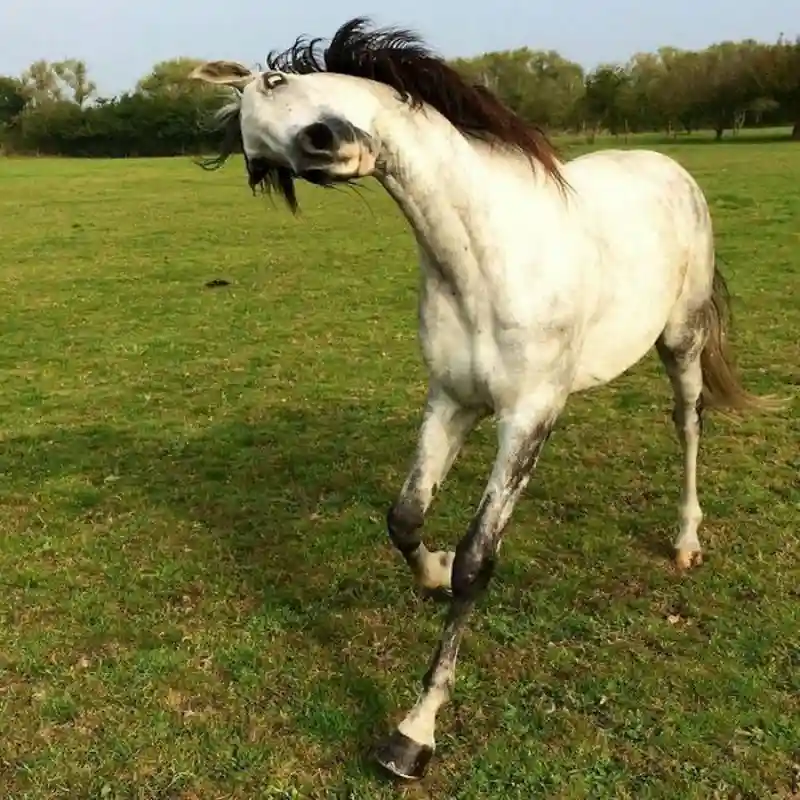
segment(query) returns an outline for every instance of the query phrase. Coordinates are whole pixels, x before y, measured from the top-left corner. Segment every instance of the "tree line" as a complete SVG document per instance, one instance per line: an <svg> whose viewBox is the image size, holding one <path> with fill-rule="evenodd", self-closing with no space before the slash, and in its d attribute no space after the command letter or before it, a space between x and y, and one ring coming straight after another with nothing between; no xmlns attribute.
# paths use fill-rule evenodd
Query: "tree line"
<svg viewBox="0 0 800 800"><path fill-rule="evenodd" d="M653 53L636 53L625 64L604 64L589 72L554 51L537 51L526 48L456 60L455 65L467 76L488 86L526 119L548 130L622 133L662 131L670 136L705 129L715 130L717 138L746 126L793 125L792 137L800 141L800 37L790 42L782 37L773 45L752 40L719 43L697 52L664 47Z"/></svg>
<svg viewBox="0 0 800 800"><path fill-rule="evenodd" d="M718 43L698 52L665 47L654 53L637 53L625 63L603 64L590 71L554 52L524 48L452 60L452 65L471 81L487 86L522 117L552 133L582 132L591 137L598 133L661 132L673 136L710 128L720 138L743 127L789 125L794 139L800 140L800 37L793 41L781 38L773 44L749 40ZM198 60L184 57L160 62L130 90L114 97L100 97L83 60L35 61L21 76L0 76L0 146L4 152L107 157L160 156L203 153L216 144L218 134L206 123L221 101L220 90L188 79Z"/></svg>

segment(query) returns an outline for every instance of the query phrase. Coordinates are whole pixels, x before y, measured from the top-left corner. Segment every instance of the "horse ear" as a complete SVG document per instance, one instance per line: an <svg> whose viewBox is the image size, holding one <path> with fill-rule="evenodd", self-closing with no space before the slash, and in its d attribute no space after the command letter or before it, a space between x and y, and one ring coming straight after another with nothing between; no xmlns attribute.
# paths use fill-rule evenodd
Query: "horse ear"
<svg viewBox="0 0 800 800"><path fill-rule="evenodd" d="M194 68L188 77L217 85L225 85L240 89L257 76L250 69L237 62L219 60L205 62Z"/></svg>

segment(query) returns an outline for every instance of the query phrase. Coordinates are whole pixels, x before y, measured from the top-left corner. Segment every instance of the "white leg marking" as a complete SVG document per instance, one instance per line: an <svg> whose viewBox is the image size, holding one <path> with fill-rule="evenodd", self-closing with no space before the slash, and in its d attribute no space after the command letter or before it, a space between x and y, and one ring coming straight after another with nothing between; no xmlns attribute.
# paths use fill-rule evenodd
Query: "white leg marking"
<svg viewBox="0 0 800 800"><path fill-rule="evenodd" d="M415 580L419 587L428 590L442 589L449 591L451 587L452 566L455 555L453 551L441 551L431 552L427 550L423 543L418 551L419 557L416 566Z"/></svg>
<svg viewBox="0 0 800 800"><path fill-rule="evenodd" d="M447 693L443 688L436 686L431 686L429 690L422 693L414 706L398 726L398 731L418 744L435 748L435 730L436 716L439 709L447 700Z"/></svg>

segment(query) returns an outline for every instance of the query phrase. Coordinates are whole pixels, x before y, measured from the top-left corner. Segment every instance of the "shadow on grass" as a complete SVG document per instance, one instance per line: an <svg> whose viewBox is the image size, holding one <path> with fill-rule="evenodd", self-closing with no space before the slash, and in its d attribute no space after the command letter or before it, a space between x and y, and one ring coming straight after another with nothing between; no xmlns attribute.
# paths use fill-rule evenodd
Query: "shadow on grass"
<svg viewBox="0 0 800 800"><path fill-rule="evenodd" d="M323 714L301 720L304 730L320 738L341 739L340 725L350 725L355 739L370 745L391 713L385 692L362 667L362 647L346 654L359 627L369 630L371 619L379 622L413 600L408 573L392 551L383 522L386 507L399 487L385 462L390 453L393 461L412 451L415 422L375 420L375 410L346 405L317 413L283 408L252 424L232 422L212 427L193 437L170 436L162 431L98 426L47 431L38 436L5 440L0 455L0 472L13 477L14 497L37 494L50 513L76 521L133 514L141 520L134 533L118 533L110 523L108 540L129 548L121 579L137 581L137 552L145 562L163 556L179 565L173 593L179 598L198 574L211 592L241 598L247 607L280 627L289 640L296 639L299 653L309 649L317 655L304 657L320 662L321 699L328 695L328 705L350 707L346 721L326 720Z"/></svg>
<svg viewBox="0 0 800 800"><path fill-rule="evenodd" d="M44 483L70 477L97 490L87 498L89 508L111 493L139 515L158 508L191 523L227 552L231 566L255 594L275 599L277 594L290 610L307 612L310 606L333 608L343 603L366 609L397 602L396 589L410 586L410 577L389 541L384 524L386 510L400 488L418 433L418 414L382 413L371 405L329 405L320 410L273 407L265 418L249 422L232 421L209 427L194 436L151 428L97 426L46 431L37 436L6 439L0 453L0 472L11 476L19 489L42 493ZM524 525L532 513L541 519L576 526L598 513L597 499L583 501L573 493L565 498L556 435L546 460L532 481L512 523ZM624 533L658 558L670 553L669 541L652 524L651 514L642 515L641 503L660 505L673 502L658 489L631 485L631 509ZM488 476L490 463L475 464L466 451L447 482L445 503L469 503L462 510L467 520ZM67 514L79 519L85 492L80 492L77 500L62 492ZM567 479L571 491L583 480L573 472ZM435 526L442 499L433 508L430 524ZM463 531L455 530L446 546L452 547ZM677 442L669 456L679 463Z"/></svg>

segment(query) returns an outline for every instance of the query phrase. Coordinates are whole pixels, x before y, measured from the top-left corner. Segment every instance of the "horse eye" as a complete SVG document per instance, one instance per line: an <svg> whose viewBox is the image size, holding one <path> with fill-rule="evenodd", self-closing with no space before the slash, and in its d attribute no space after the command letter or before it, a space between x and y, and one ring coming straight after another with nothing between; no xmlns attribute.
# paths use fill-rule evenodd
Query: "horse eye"
<svg viewBox="0 0 800 800"><path fill-rule="evenodd" d="M282 74L275 72L270 72L268 73L264 73L262 79L266 89L270 90L286 82L286 78Z"/></svg>

